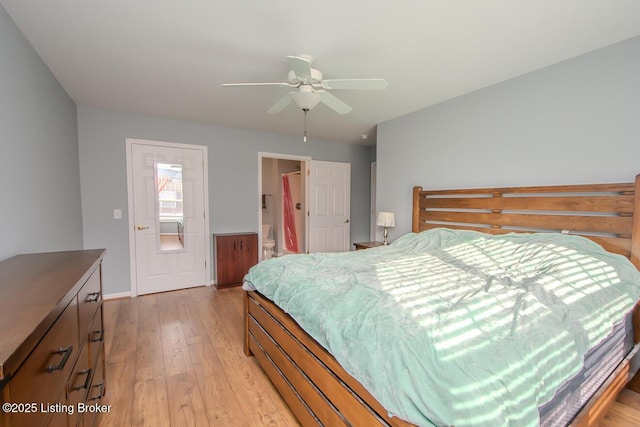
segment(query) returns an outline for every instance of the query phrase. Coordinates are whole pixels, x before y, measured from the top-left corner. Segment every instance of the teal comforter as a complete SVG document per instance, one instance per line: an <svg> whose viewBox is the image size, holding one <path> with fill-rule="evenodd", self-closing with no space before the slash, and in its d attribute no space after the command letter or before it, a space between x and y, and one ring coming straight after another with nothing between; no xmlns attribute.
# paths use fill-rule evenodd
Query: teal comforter
<svg viewBox="0 0 640 427"><path fill-rule="evenodd" d="M259 263L245 276L245 289L256 289L286 311L323 346L394 415L419 425L492 426L534 426L539 424L538 407L552 398L556 389L581 369L585 353L606 337L640 297L640 274L626 258L606 252L598 245L585 238L555 234L511 234L495 236L475 232L436 229L416 234L407 234L388 246L354 252L284 256Z"/></svg>

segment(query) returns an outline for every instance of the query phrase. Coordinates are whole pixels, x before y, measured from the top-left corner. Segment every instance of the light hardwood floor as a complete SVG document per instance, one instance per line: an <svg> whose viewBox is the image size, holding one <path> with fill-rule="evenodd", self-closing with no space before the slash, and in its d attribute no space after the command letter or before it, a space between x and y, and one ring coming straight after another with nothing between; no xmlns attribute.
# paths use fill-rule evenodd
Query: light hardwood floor
<svg viewBox="0 0 640 427"><path fill-rule="evenodd" d="M238 288L216 291L213 286L104 302L107 373L107 391L104 403L112 406L108 413L100 415L97 426L295 426L299 425L253 358L246 358L242 350L242 291Z"/></svg>
<svg viewBox="0 0 640 427"><path fill-rule="evenodd" d="M107 364L107 393L103 403L111 406L108 413L99 415L98 426L171 426L300 426L297 422L253 357L245 357L242 350L242 289L234 288L217 291L212 286L104 302L105 328L105 345ZM640 426L640 394L625 389L602 423L602 427ZM640 383L640 375L634 381Z"/></svg>

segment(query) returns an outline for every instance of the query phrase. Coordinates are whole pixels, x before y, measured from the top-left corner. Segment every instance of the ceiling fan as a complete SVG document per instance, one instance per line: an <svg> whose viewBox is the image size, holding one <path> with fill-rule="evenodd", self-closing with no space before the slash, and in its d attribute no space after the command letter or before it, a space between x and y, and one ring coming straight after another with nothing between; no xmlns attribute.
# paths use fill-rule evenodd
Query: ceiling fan
<svg viewBox="0 0 640 427"><path fill-rule="evenodd" d="M351 107L326 90L386 90L387 84L384 79L330 79L324 80L321 72L311 67L312 57L304 56L287 56L291 69L288 73L288 83L242 83L222 84L221 87L252 86L273 86L295 88L272 106L266 113L275 114L281 111L293 101L301 109L306 113L321 102L340 114L345 114L351 111Z"/></svg>

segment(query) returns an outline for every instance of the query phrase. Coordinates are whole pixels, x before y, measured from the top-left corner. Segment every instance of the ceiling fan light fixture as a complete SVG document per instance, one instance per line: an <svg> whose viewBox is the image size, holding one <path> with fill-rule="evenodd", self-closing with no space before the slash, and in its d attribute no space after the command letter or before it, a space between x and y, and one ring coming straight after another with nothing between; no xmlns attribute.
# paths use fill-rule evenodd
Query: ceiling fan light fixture
<svg viewBox="0 0 640 427"><path fill-rule="evenodd" d="M310 91L301 91L295 92L291 92L290 96L300 109L305 110L310 110L314 108L321 100L320 94Z"/></svg>
<svg viewBox="0 0 640 427"><path fill-rule="evenodd" d="M275 86L295 88L274 104L266 113L271 114L279 113L293 100L299 109L307 112L315 107L319 103L323 103L339 114L346 114L352 111L351 107L332 94L327 91L335 89L342 90L381 90L387 88L387 83L382 79L333 79L325 80L322 73L318 70L311 67L313 58L307 55L287 56L291 68L287 75L289 83L240 83L222 84L223 87L252 86Z"/></svg>

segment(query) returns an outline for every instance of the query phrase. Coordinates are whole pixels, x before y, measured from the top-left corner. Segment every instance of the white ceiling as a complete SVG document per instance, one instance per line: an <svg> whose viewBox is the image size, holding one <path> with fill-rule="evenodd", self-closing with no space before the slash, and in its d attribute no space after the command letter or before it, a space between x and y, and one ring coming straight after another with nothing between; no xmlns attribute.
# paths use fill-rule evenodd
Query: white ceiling
<svg viewBox="0 0 640 427"><path fill-rule="evenodd" d="M308 114L308 127L311 140L315 138L362 143L361 134L369 135L368 144L375 143L375 125L396 117L640 34L640 0L319 0L53 0L0 0L3 6L77 104L162 117L302 136L304 114L292 104L276 116L264 113L289 90L277 87L221 88L220 83L247 82L285 82L289 68L286 55L310 55L325 78L385 78L389 85L386 91L332 91L354 109L351 113L340 116L321 103Z"/></svg>

